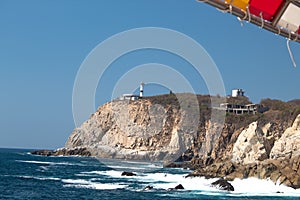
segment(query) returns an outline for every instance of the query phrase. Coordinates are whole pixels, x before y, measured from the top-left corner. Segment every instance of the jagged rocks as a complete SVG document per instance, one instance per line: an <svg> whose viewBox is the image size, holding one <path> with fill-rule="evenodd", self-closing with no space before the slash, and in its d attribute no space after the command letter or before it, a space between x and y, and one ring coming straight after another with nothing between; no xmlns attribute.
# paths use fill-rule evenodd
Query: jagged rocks
<svg viewBox="0 0 300 200"><path fill-rule="evenodd" d="M54 151L52 150L37 150L30 152L30 153L34 155L49 156L53 156L54 155Z"/></svg>
<svg viewBox="0 0 300 200"><path fill-rule="evenodd" d="M234 187L227 181L223 179L220 179L216 181L211 184L213 186L217 187L222 190L230 191L234 191Z"/></svg>
<svg viewBox="0 0 300 200"><path fill-rule="evenodd" d="M85 147L80 147L76 148L72 148L72 149L67 148L63 148L55 150L55 155L57 156L61 155L66 156L73 156L77 155L82 156L92 156L91 152Z"/></svg>
<svg viewBox="0 0 300 200"><path fill-rule="evenodd" d="M232 162L228 161L223 161L225 162L220 162L212 164L212 165L201 167L197 169L192 173L187 177L199 176L203 176L207 178L224 177L236 171L236 167Z"/></svg>
<svg viewBox="0 0 300 200"><path fill-rule="evenodd" d="M270 145L263 132L261 128L258 127L258 122L254 122L250 124L248 128L242 131L233 147L232 156L232 161L238 164L248 164L264 160L268 158L268 153L270 150Z"/></svg>
<svg viewBox="0 0 300 200"><path fill-rule="evenodd" d="M163 167L166 168L176 168L191 169L196 169L194 168L195 166L190 162L175 162L171 163L164 163Z"/></svg>
<svg viewBox="0 0 300 200"><path fill-rule="evenodd" d="M286 129L285 131L279 140L275 142L274 146L271 151L270 156L270 157L274 159L283 158L291 159L289 158L300 155L300 115L298 115L293 124L292 127Z"/></svg>
<svg viewBox="0 0 300 200"><path fill-rule="evenodd" d="M180 184L176 186L175 189L178 190L184 189L184 187Z"/></svg>
<svg viewBox="0 0 300 200"><path fill-rule="evenodd" d="M207 178L211 178L224 177L225 180L233 180L236 178L244 179L245 178L253 177L261 179L265 179L269 178L275 183L283 184L296 189L300 187L300 156L296 156L289 160L285 159L278 160L268 159L260 162L243 165L233 163L230 161L226 161L218 163L215 163L209 166L199 168L189 175L189 177L201 176L205 176Z"/></svg>
<svg viewBox="0 0 300 200"><path fill-rule="evenodd" d="M30 153L36 155L49 156L91 156L91 152L86 148L71 148L73 149L65 148L60 148L62 149L52 150L39 150L33 151Z"/></svg>

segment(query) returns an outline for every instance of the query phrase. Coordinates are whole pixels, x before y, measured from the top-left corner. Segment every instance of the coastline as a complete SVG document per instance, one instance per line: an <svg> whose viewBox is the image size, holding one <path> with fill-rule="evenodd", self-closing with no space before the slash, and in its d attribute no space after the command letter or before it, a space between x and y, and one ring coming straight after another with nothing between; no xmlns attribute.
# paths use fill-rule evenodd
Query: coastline
<svg viewBox="0 0 300 200"><path fill-rule="evenodd" d="M161 181L163 182L155 185L153 190L154 192L161 189L166 190L170 187L178 184L182 184L184 188L184 191L197 192L201 188L207 191L208 194L213 195L221 191L219 187L214 187L210 184L220 179L215 177L206 177L198 175L193 177L188 173L181 168L178 169L180 173L174 177L171 173L166 176L163 171L168 170L167 168L161 168L158 165L151 165L156 168L151 171L147 171L145 167L141 172L136 167L141 165L146 166L154 163L150 162L144 162L124 160L110 159L104 159L107 166L109 166L109 171L101 173L102 174L114 178L118 178L132 180L140 180L138 179L144 180L145 172L152 174L151 177L157 177L152 180ZM249 178L243 179L236 178L235 180L227 181L236 189L233 192L225 191L222 194L229 197L237 197L245 195L255 197L264 196L275 197L285 197L300 196L300 190L298 189L296 190L278 183L275 183L269 179L262 179L250 177ZM135 177L121 177L121 172L126 169L138 175ZM161 183L166 182L164 181L171 182L165 185ZM250 188L246 185L252 185L252 189L248 191ZM254 185L262 187L264 188L253 187ZM57 156L49 156L54 158ZM123 163L122 165L115 163ZM99 158L99 161L104 160ZM86 156L82 156L83 159ZM240 192L243 191L244 193Z"/></svg>

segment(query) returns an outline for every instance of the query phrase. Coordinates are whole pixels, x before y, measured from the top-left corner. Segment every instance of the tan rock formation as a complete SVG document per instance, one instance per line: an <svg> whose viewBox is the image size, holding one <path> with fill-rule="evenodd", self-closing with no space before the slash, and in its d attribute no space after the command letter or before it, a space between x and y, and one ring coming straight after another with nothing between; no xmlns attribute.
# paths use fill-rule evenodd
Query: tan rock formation
<svg viewBox="0 0 300 200"><path fill-rule="evenodd" d="M270 156L270 157L274 159L283 158L291 158L300 155L300 115L298 115L294 122L292 126L286 129L280 139L275 142L274 146L271 151Z"/></svg>
<svg viewBox="0 0 300 200"><path fill-rule="evenodd" d="M242 131L233 147L232 156L232 161L238 164L248 164L264 160L268 158L268 149L269 145L265 135L261 128L258 127L258 122L254 122L250 124L248 128Z"/></svg>
<svg viewBox="0 0 300 200"><path fill-rule="evenodd" d="M93 156L112 158L140 159L145 160L163 160L174 161L191 146L195 134L198 126L190 126L191 121L185 120L185 113L170 106L166 107L157 104L153 104L147 100L141 100L139 101L113 101L102 106L81 126L73 131L66 144L66 148L85 147L90 151ZM196 127L192 133L190 127Z"/></svg>

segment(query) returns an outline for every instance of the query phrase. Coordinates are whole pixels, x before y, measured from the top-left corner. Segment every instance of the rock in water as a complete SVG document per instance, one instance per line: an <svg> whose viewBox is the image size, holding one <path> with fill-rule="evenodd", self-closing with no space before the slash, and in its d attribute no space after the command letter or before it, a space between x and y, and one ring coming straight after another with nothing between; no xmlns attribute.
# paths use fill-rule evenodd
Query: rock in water
<svg viewBox="0 0 300 200"><path fill-rule="evenodd" d="M185 188L180 184L178 185L174 188L171 188L167 189L172 191L173 190L181 190Z"/></svg>
<svg viewBox="0 0 300 200"><path fill-rule="evenodd" d="M46 156L50 156L54 155L55 152L52 150L38 150L30 152L31 154L36 155Z"/></svg>
<svg viewBox="0 0 300 200"><path fill-rule="evenodd" d="M177 190L184 189L184 187L180 184L176 186L175 189Z"/></svg>
<svg viewBox="0 0 300 200"><path fill-rule="evenodd" d="M223 179L220 179L216 181L211 184L211 185L216 186L222 190L230 191L234 191L234 188L230 183Z"/></svg>
<svg viewBox="0 0 300 200"><path fill-rule="evenodd" d="M153 188L153 186L149 186L149 185L145 187L144 190L152 190Z"/></svg>
<svg viewBox="0 0 300 200"><path fill-rule="evenodd" d="M61 155L68 156L72 156L76 155L83 156L91 156L91 152L85 147L77 147L79 148L67 149L69 148L64 148L58 149L54 151L54 155L57 156Z"/></svg>
<svg viewBox="0 0 300 200"><path fill-rule="evenodd" d="M68 156L91 156L91 155L90 151L86 148L85 147L81 148L80 147L78 148L69 149L67 148L62 148L54 150L39 150L33 151L30 153L34 155L51 156L61 156L59 155Z"/></svg>
<svg viewBox="0 0 300 200"><path fill-rule="evenodd" d="M136 176L136 174L131 172L122 172L121 176Z"/></svg>

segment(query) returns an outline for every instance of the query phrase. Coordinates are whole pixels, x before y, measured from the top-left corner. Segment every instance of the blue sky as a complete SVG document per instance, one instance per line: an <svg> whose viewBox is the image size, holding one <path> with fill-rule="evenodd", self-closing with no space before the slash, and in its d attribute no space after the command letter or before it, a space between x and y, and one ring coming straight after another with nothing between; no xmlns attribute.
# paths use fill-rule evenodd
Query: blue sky
<svg viewBox="0 0 300 200"><path fill-rule="evenodd" d="M78 69L85 58L98 44L113 35L129 29L143 27L160 27L172 29L186 34L203 46L213 59L218 67L223 78L227 93L234 88L243 88L252 101L258 102L263 98L281 99L285 101L300 98L299 88L300 84L300 44L292 42L291 47L299 67L293 68L286 46L286 39L247 23L242 27L237 19L229 14L224 14L205 4L199 3L194 0L132 0L128 1L120 0L92 0L88 1L70 0L0 0L0 87L1 91L0 118L1 122L0 141L0 147L47 148L55 148L63 146L74 127L72 112L72 94L73 86ZM208 93L205 84L193 76L193 72L189 68L189 64L174 55L164 52L152 50L146 50L129 53L113 63L107 74L114 78L107 78L100 81L96 96L96 107L111 99L111 91L118 76L132 67L140 64L152 62L167 64L175 67L195 82L199 81L198 93ZM164 89L155 86L149 87L148 94L163 93Z"/></svg>

